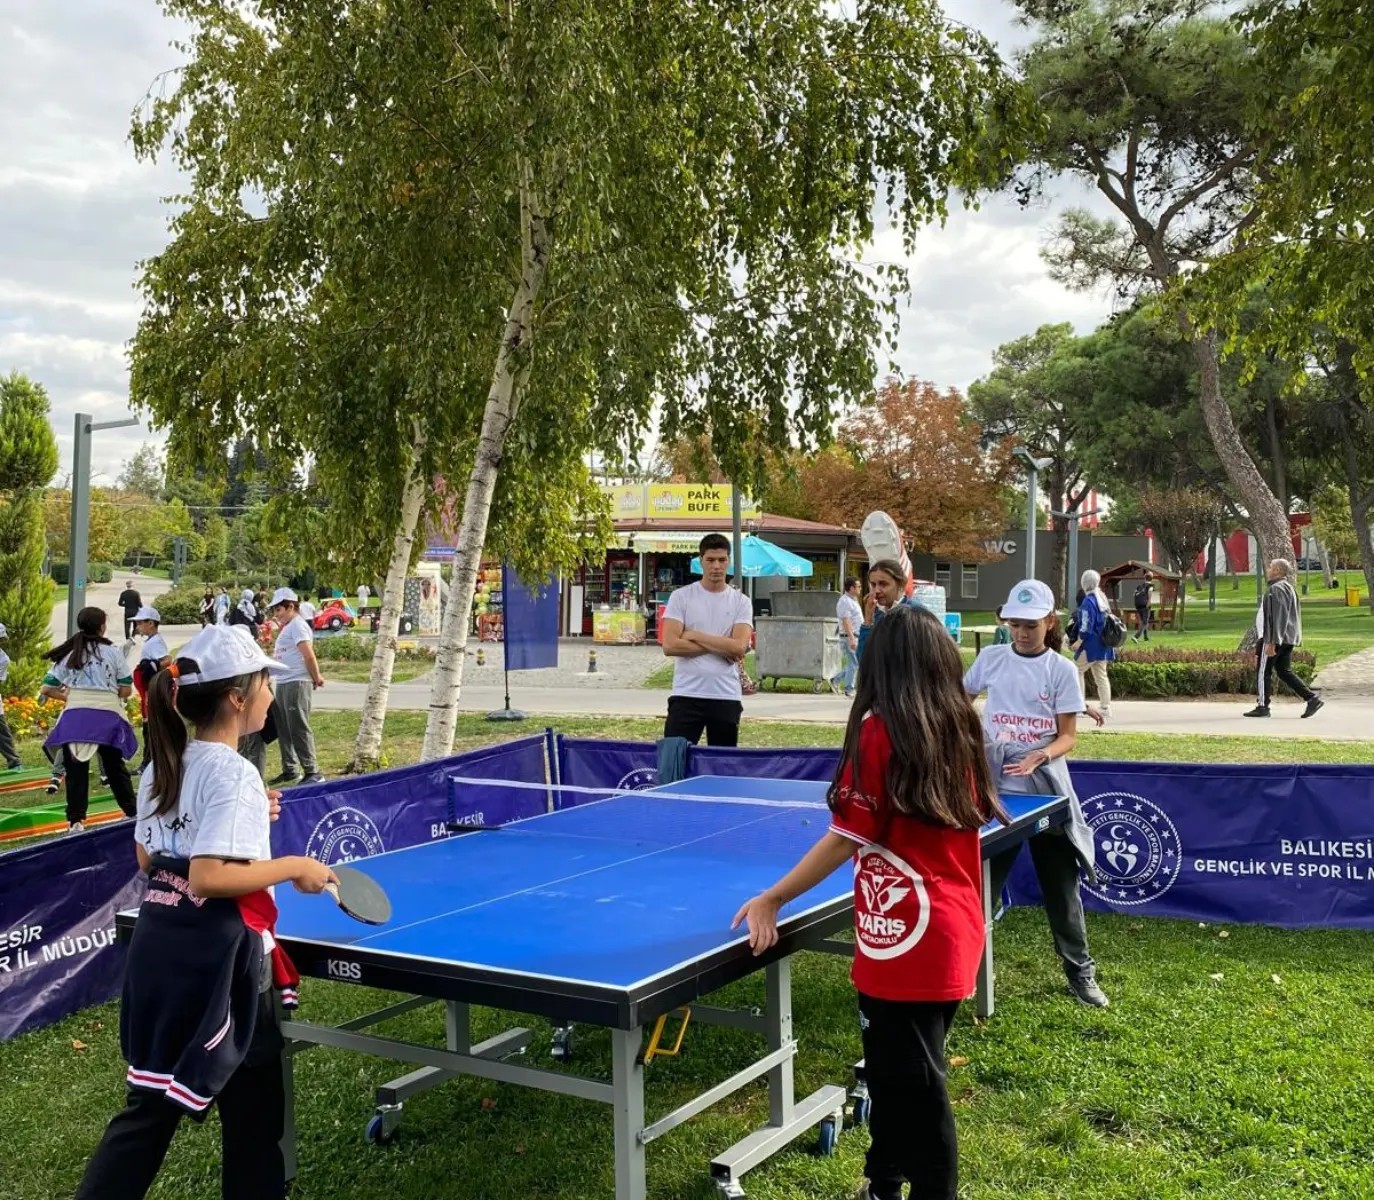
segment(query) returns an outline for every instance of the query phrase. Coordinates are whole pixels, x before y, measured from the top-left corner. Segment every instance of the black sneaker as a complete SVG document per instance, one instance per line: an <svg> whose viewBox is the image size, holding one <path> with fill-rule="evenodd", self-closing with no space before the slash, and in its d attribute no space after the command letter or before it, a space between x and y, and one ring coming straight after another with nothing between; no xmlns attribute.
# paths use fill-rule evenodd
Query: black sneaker
<svg viewBox="0 0 1374 1200"><path fill-rule="evenodd" d="M1068 982L1071 993L1083 1004L1090 1007L1103 1008L1109 1007L1110 1001L1097 983L1094 974L1089 973L1082 975L1068 977Z"/></svg>
<svg viewBox="0 0 1374 1200"><path fill-rule="evenodd" d="M284 772L269 781L269 785L276 786L292 783L301 778L296 774L292 772Z"/></svg>
<svg viewBox="0 0 1374 1200"><path fill-rule="evenodd" d="M1312 716L1324 706L1324 701L1318 696L1314 696L1306 702L1308 703L1300 717L1307 718Z"/></svg>
<svg viewBox="0 0 1374 1200"><path fill-rule="evenodd" d="M325 781L324 776L318 772L313 772L304 776L300 781L302 785L318 784Z"/></svg>
<svg viewBox="0 0 1374 1200"><path fill-rule="evenodd" d="M1266 718L1270 716L1270 708L1266 705L1258 705L1253 709L1242 714L1246 717L1257 718Z"/></svg>
<svg viewBox="0 0 1374 1200"><path fill-rule="evenodd" d="M52 776L45 787L45 793L48 795L55 795L60 789L62 782L62 776Z"/></svg>

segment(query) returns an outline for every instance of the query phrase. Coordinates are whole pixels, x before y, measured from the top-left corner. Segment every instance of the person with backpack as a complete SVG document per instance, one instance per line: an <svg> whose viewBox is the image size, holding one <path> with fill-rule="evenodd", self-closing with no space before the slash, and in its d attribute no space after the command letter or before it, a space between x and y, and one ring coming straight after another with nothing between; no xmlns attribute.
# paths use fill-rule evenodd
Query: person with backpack
<svg viewBox="0 0 1374 1200"><path fill-rule="evenodd" d="M1086 678L1090 673L1094 679L1100 704L1100 714L1104 719L1110 717L1111 693L1108 666L1115 658L1115 649L1124 639L1124 625L1112 611L1108 600L1101 588L1099 572L1089 569L1082 574L1081 583L1083 598L1074 616L1075 640L1072 647L1080 681L1080 688L1086 698Z"/></svg>
<svg viewBox="0 0 1374 1200"><path fill-rule="evenodd" d="M1135 587L1133 599L1137 618L1137 631L1132 637L1132 641L1149 641L1150 607L1152 584L1147 578Z"/></svg>

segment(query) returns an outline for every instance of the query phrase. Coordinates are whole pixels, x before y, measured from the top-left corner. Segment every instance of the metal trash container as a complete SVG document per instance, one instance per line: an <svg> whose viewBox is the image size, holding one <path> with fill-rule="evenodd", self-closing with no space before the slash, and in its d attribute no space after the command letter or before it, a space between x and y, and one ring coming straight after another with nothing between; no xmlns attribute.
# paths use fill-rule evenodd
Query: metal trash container
<svg viewBox="0 0 1374 1200"><path fill-rule="evenodd" d="M843 664L837 621L834 617L760 617L756 622L756 647L755 670L761 686L771 677L774 691L779 678L811 679L814 691L819 691L840 673Z"/></svg>

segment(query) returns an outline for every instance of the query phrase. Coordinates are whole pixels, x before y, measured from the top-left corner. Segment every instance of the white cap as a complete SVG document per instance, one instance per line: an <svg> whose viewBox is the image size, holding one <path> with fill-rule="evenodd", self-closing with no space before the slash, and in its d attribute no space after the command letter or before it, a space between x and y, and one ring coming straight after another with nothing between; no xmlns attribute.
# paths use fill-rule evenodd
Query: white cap
<svg viewBox="0 0 1374 1200"><path fill-rule="evenodd" d="M290 587L281 587L275 590L269 602L268 608L273 608L284 602L298 603L299 599L296 593Z"/></svg>
<svg viewBox="0 0 1374 1200"><path fill-rule="evenodd" d="M160 614L157 609L150 606L143 606L137 611L132 619L135 621L141 621L148 620L160 623L161 619Z"/></svg>
<svg viewBox="0 0 1374 1200"><path fill-rule="evenodd" d="M1056 607L1053 593L1049 586L1038 580L1031 579L1019 582L1013 586L1001 613L1002 620L1039 620L1049 615Z"/></svg>
<svg viewBox="0 0 1374 1200"><path fill-rule="evenodd" d="M241 600L252 600L254 596L254 591L250 588L243 588L241 595Z"/></svg>
<svg viewBox="0 0 1374 1200"><path fill-rule="evenodd" d="M286 665L267 656L258 645L244 626L208 625L196 634L178 653L178 659L192 659L199 665L199 672L182 672L177 681L185 686L255 674L266 668L275 674L287 671Z"/></svg>

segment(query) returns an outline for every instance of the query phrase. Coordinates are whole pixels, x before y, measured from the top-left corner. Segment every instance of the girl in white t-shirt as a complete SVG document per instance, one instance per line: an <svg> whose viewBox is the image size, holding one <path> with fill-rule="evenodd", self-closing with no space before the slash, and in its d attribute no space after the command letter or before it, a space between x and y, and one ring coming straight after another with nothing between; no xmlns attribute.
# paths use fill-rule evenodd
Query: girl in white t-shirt
<svg viewBox="0 0 1374 1200"><path fill-rule="evenodd" d="M153 1183L182 1115L201 1120L218 1103L223 1145L223 1195L278 1200L285 1195L285 1170L279 1143L284 1126L283 1043L271 983L280 987L282 1004L294 1004L295 972L272 936L276 911L270 888L290 881L302 892L317 893L337 878L326 865L308 856L271 857L269 830L274 804L256 771L237 754L238 739L261 728L273 696L268 672L280 668L238 627L210 625L200 631L169 666L154 677L148 697L153 763L141 780L135 829L136 857L150 880L127 956L120 1025L121 1047L128 1064L126 1107L113 1118L85 1173L76 1200L139 1200ZM192 739L182 718L195 727Z"/></svg>
<svg viewBox="0 0 1374 1200"><path fill-rule="evenodd" d="M40 690L40 696L66 700L63 711L44 744L54 755L60 750L67 783L66 814L70 833L81 832L88 813L91 758L99 759L102 778L107 780L117 804L126 815L134 815L133 787L125 762L137 752L137 741L123 705L132 690L132 678L122 653L105 637L106 615L102 609L88 606L77 613L77 633L47 654L52 663Z"/></svg>
<svg viewBox="0 0 1374 1200"><path fill-rule="evenodd" d="M1051 588L1036 579L1016 583L1000 613L1011 631L1011 644L993 646L979 654L965 676L964 685L969 695L987 694L983 710L984 745L990 765L1003 791L1069 796L1071 811L1069 824L1032 837L1029 843L1051 931L1073 994L1084 1004L1104 1008L1109 1001L1096 982L1096 964L1090 955L1079 885L1080 869L1091 876L1094 870L1093 841L1068 774L1065 757L1075 746L1077 716L1084 708L1077 670L1060 652L1064 643ZM999 896L1020 847L995 857L990 864L992 895Z"/></svg>

